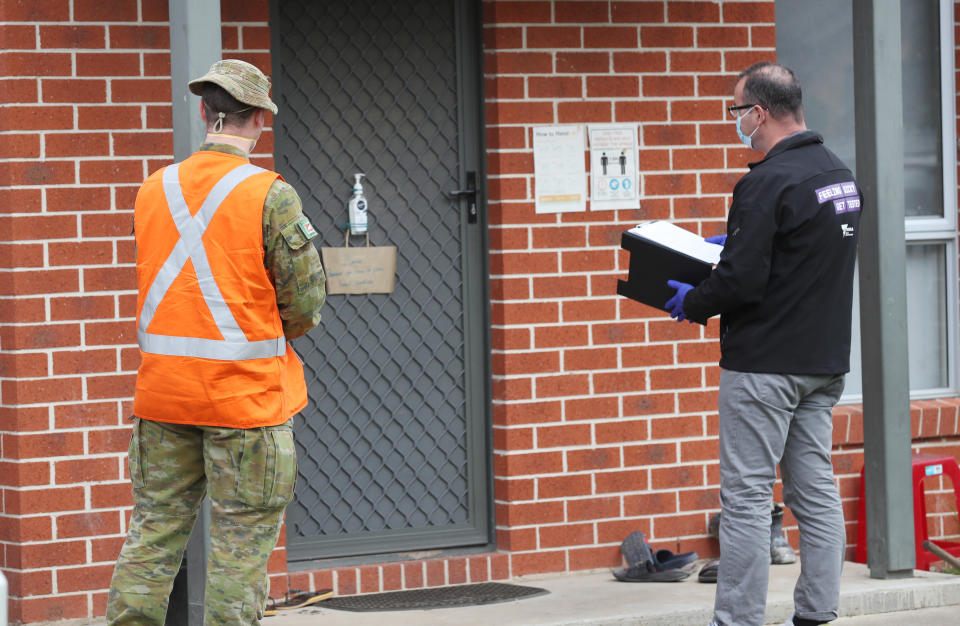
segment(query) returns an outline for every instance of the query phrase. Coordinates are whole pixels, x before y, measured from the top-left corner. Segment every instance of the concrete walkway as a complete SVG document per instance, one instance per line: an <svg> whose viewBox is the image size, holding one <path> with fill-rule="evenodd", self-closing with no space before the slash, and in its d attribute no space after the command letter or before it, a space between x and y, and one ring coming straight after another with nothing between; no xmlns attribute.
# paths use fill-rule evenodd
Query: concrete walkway
<svg viewBox="0 0 960 626"><path fill-rule="evenodd" d="M429 625L494 626L627 626L705 626L711 619L715 585L699 583L694 575L678 583L623 583L615 581L609 571L558 576L524 577L509 582L545 588L549 594L507 603L448 609L367 613L324 609L321 604L263 619L264 626L423 626ZM891 580L870 579L865 564L846 563L842 582L840 618L835 626L864 626L876 624L913 624L917 626L960 626L960 576L916 571L914 578ZM782 624L792 613L792 591L800 565L772 566L768 597L767 624Z"/></svg>
<svg viewBox="0 0 960 626"><path fill-rule="evenodd" d="M448 609L370 613L339 611L324 608L321 604L263 619L263 626L625 626L705 626L711 619L715 585L699 583L695 574L686 580L675 583L623 583L615 581L608 571L577 574L523 577L508 582L545 588L549 594L507 603ZM960 626L960 576L916 571L914 578L887 580L870 579L865 564L846 563L841 592L840 618L831 624L838 626ZM782 624L792 613L792 588L799 571L799 565L772 566L768 597L767 624ZM47 626L104 626L103 619L53 622Z"/></svg>

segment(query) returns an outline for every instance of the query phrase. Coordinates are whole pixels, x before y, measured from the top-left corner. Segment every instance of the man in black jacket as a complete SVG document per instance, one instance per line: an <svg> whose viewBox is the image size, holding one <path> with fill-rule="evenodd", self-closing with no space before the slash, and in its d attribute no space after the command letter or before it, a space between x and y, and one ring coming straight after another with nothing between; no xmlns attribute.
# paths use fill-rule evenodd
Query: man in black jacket
<svg viewBox="0 0 960 626"><path fill-rule="evenodd" d="M784 485L783 498L798 520L802 569L794 593L795 613L789 625L821 624L836 619L845 540L841 503L833 478L831 459L832 409L840 397L849 366L852 288L862 196L851 172L804 123L800 86L791 69L761 62L741 72L734 90L734 105L728 108L743 144L767 153L735 186L725 235L710 239L724 245L720 261L710 276L696 287L670 280L677 293L666 305L674 319L701 321L720 313L721 373L718 404L722 510L720 532L721 557L713 623L719 626L746 626L763 624L769 571L770 502L779 462Z"/></svg>

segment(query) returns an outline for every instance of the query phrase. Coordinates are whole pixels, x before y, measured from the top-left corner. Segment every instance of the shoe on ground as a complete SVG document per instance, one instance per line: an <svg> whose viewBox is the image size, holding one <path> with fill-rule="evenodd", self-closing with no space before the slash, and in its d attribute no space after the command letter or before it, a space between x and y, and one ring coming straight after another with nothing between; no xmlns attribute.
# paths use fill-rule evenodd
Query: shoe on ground
<svg viewBox="0 0 960 626"><path fill-rule="evenodd" d="M669 550L661 549L655 552L653 556L653 562L654 566L657 571L664 571L674 569L682 569L694 563L699 557L697 552L693 551L679 554L675 554Z"/></svg>
<svg viewBox="0 0 960 626"><path fill-rule="evenodd" d="M621 546L621 552L627 563L627 568L613 571L614 578L623 582L674 582L687 578L690 574L689 567L698 557L695 551L678 555L668 550L659 550L654 552L642 531L634 531L625 538Z"/></svg>
<svg viewBox="0 0 960 626"><path fill-rule="evenodd" d="M678 582L690 576L690 572L683 569L673 569L662 571L656 571L651 560L646 562L633 565L635 566L611 572L618 581L625 582Z"/></svg>
<svg viewBox="0 0 960 626"><path fill-rule="evenodd" d="M797 558L795 552L789 544L784 536L782 528L782 521L784 509L781 505L775 504L772 511L771 518L771 542L770 546L771 560L771 564L791 564L796 562Z"/></svg>
<svg viewBox="0 0 960 626"><path fill-rule="evenodd" d="M704 564L698 575L699 582L706 583L717 583L719 564L719 559L714 559Z"/></svg>

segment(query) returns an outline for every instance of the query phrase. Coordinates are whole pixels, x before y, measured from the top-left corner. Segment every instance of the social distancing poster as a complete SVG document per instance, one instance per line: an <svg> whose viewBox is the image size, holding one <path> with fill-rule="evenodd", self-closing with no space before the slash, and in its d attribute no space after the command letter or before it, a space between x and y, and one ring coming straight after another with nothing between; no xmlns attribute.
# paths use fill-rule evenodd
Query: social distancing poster
<svg viewBox="0 0 960 626"><path fill-rule="evenodd" d="M639 204L638 197L638 171L636 158L638 152L637 125L591 124L588 128L589 138L591 189L591 210L600 210L637 208Z"/></svg>

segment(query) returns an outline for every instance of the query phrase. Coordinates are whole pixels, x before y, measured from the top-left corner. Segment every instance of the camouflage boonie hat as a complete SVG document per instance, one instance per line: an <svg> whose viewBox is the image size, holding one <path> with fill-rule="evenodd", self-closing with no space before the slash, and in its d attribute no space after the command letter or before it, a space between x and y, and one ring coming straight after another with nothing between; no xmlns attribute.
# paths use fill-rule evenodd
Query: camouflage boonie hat
<svg viewBox="0 0 960 626"><path fill-rule="evenodd" d="M252 106L269 110L276 115L278 108L269 96L271 84L269 79L255 65L236 59L224 59L213 64L208 72L203 76L188 82L189 90L196 95L201 95L203 83L210 82L220 86L236 99L241 102Z"/></svg>

